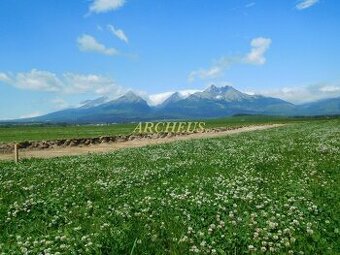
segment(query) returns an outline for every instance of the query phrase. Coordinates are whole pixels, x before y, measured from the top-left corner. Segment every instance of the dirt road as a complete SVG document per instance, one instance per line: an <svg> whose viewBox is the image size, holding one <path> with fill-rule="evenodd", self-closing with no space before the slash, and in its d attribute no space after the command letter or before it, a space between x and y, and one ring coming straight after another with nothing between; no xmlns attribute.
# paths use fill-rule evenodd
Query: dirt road
<svg viewBox="0 0 340 255"><path fill-rule="evenodd" d="M50 158L63 156L67 155L68 156L79 155L93 153L101 153L113 151L120 149L126 148L139 147L150 145L166 143L177 141L193 139L208 138L217 137L246 132L261 130L283 126L285 124L273 124L271 125L264 125L243 127L241 128L219 132L211 133L197 133L191 134L184 136L177 136L168 138L150 139L144 139L121 142L103 144L78 147L73 147L57 148L38 150L27 150L19 151L20 158ZM13 160L13 154L0 154L0 160Z"/></svg>

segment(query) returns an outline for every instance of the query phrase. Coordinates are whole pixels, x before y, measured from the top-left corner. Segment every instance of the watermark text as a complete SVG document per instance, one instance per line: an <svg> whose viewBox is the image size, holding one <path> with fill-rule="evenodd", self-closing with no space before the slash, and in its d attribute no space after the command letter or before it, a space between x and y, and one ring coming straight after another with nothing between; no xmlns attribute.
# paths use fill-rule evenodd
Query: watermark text
<svg viewBox="0 0 340 255"><path fill-rule="evenodd" d="M206 123L204 122L143 122L139 122L133 132L134 134L151 133L180 133L185 132L189 133L194 132L204 132Z"/></svg>

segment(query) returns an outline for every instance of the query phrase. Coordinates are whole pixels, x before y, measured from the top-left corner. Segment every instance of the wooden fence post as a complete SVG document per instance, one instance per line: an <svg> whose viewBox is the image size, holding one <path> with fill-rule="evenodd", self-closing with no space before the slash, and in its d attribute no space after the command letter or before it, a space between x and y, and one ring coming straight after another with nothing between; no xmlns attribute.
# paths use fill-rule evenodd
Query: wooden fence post
<svg viewBox="0 0 340 255"><path fill-rule="evenodd" d="M18 163L19 159L18 144L15 144L14 147L14 159L15 163Z"/></svg>

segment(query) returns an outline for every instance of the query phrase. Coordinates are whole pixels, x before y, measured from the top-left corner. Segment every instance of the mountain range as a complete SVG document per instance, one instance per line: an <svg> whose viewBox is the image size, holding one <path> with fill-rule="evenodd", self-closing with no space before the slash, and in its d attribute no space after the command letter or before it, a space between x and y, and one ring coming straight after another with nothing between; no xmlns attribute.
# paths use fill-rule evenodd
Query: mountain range
<svg viewBox="0 0 340 255"><path fill-rule="evenodd" d="M109 123L128 122L173 119L196 119L215 118L235 115L236 114L256 114L271 115L300 116L327 115L340 114L340 97L336 98L326 99L310 103L300 105L296 105L278 98L268 97L260 95L249 95L241 92L230 86L218 87L213 85L201 92L197 92L185 97L178 92L173 93L164 101L160 104L153 106L149 105L146 100L131 91L116 99L112 100L106 97L101 97L94 100L90 100L84 101L80 107L72 108L59 111L36 117L17 120L21 122L76 123Z"/></svg>

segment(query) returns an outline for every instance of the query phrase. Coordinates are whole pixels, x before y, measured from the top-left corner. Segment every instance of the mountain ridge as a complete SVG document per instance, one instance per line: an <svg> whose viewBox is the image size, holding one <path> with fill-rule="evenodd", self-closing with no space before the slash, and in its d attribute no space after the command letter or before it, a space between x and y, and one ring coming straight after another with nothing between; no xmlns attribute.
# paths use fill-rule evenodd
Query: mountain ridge
<svg viewBox="0 0 340 255"><path fill-rule="evenodd" d="M202 91L194 93L188 96L182 96L179 92L175 92L158 105L154 106L149 105L146 100L132 91L129 91L125 94L113 100L109 100L108 97L102 97L92 100L87 100L79 107L67 109L32 118L21 119L14 121L21 122L41 122L56 123L60 122L73 123L93 123L147 121L152 120L177 119L210 118L215 118L241 114L287 115L285 116L300 115L307 115L305 116L328 114L340 114L340 97L331 99L327 99L301 105L295 105L282 99L257 95L249 95L239 91L231 86L218 87L213 84L206 89Z"/></svg>

